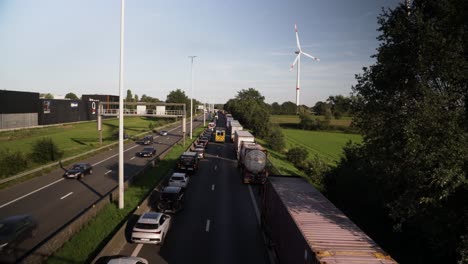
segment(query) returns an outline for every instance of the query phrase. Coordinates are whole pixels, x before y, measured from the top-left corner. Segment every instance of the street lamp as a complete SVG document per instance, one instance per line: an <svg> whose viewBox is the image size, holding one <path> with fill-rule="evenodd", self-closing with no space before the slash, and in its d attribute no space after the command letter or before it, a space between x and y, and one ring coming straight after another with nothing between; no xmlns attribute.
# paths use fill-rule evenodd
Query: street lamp
<svg viewBox="0 0 468 264"><path fill-rule="evenodd" d="M124 63L123 65L124 53L123 55L124 47L124 12L125 0L121 0L121 14L120 37L120 67L119 78L120 76L119 85L119 163L118 167L119 199L119 210L124 208L124 155L123 151L124 147L123 139L124 123L123 107L124 109L123 98L124 82L123 75Z"/></svg>
<svg viewBox="0 0 468 264"><path fill-rule="evenodd" d="M191 58L191 91L190 108L190 139L192 139L192 135L193 125L192 126L193 118L193 61L196 56L189 56L187 57Z"/></svg>

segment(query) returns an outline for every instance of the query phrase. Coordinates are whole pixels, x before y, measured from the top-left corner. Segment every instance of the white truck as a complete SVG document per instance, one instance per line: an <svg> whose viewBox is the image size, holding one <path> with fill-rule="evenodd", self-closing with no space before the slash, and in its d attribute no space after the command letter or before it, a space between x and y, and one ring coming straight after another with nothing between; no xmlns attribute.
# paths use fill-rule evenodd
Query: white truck
<svg viewBox="0 0 468 264"><path fill-rule="evenodd" d="M237 158L239 160L240 147L241 147L242 142L255 142L255 137L248 131L240 130L235 132L235 135L234 148L236 152Z"/></svg>
<svg viewBox="0 0 468 264"><path fill-rule="evenodd" d="M264 184L268 176L268 172L266 168L267 162L267 151L261 145L254 143L243 141L241 145L238 162L238 167L242 168L242 183L255 183Z"/></svg>
<svg viewBox="0 0 468 264"><path fill-rule="evenodd" d="M232 120L231 123L230 129L231 133L231 142L235 142L235 133L236 131L240 131L244 129L243 128L241 124L236 120Z"/></svg>

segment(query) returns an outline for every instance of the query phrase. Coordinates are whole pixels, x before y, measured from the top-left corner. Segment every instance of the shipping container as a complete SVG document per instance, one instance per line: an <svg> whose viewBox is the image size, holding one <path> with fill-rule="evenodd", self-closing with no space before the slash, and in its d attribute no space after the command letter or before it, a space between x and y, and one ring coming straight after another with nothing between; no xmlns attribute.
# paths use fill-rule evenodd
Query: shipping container
<svg viewBox="0 0 468 264"><path fill-rule="evenodd" d="M392 264L397 263L369 237L349 219L324 196L303 178L284 176L270 176L264 187L262 207L262 226L276 253L279 263L319 263L334 264L338 263L357 264Z"/></svg>

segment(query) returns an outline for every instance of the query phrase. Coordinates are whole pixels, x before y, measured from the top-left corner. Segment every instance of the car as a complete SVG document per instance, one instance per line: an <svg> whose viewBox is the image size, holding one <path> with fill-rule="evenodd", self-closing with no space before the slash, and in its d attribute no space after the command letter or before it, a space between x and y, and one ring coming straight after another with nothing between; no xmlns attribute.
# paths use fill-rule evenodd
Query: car
<svg viewBox="0 0 468 264"><path fill-rule="evenodd" d="M207 137L203 137L198 140L198 144L196 145L201 145L201 147L206 148L207 148L209 140L207 139L205 138Z"/></svg>
<svg viewBox="0 0 468 264"><path fill-rule="evenodd" d="M8 253L14 250L17 245L26 239L34 236L37 228L37 221L30 215L17 215L8 217L0 220L0 252Z"/></svg>
<svg viewBox="0 0 468 264"><path fill-rule="evenodd" d="M196 152L192 152L188 151L190 152L184 152L179 158L177 165L177 170L189 173L193 173L197 172L199 164L199 160L198 155Z"/></svg>
<svg viewBox="0 0 468 264"><path fill-rule="evenodd" d="M154 137L152 135L148 135L146 136L142 139L139 142L144 145L148 145L153 144L154 140Z"/></svg>
<svg viewBox="0 0 468 264"><path fill-rule="evenodd" d="M168 135L168 131L164 130L163 130L158 133L162 136L167 136Z"/></svg>
<svg viewBox="0 0 468 264"><path fill-rule="evenodd" d="M76 163L78 164L74 164L71 168L65 170L64 177L69 178L73 178L82 179L85 175L92 174L93 172L93 168L91 164L87 163Z"/></svg>
<svg viewBox="0 0 468 264"><path fill-rule="evenodd" d="M160 212L147 212L140 216L137 222L133 228L131 236L131 241L135 243L162 244L169 230L172 221L171 216Z"/></svg>
<svg viewBox="0 0 468 264"><path fill-rule="evenodd" d="M140 257L126 256L118 255L120 256L106 256L99 258L96 262L96 264L149 264L148 260L145 259Z"/></svg>
<svg viewBox="0 0 468 264"><path fill-rule="evenodd" d="M189 182L189 178L188 177L185 173L176 172L174 173L173 173L169 180L169 186L174 186L178 187L187 188Z"/></svg>
<svg viewBox="0 0 468 264"><path fill-rule="evenodd" d="M181 209L182 209L183 202L184 198L184 190L182 187L172 186L167 186L165 187L164 187L160 194L160 195L157 206L159 210L164 213L175 213Z"/></svg>
<svg viewBox="0 0 468 264"><path fill-rule="evenodd" d="M137 155L141 157L151 157L156 154L156 149L153 147L146 147L141 151L137 152Z"/></svg>
<svg viewBox="0 0 468 264"><path fill-rule="evenodd" d="M196 152L198 156L199 159L204 159L205 157L205 150L203 146L199 147L196 147L194 150L194 152Z"/></svg>

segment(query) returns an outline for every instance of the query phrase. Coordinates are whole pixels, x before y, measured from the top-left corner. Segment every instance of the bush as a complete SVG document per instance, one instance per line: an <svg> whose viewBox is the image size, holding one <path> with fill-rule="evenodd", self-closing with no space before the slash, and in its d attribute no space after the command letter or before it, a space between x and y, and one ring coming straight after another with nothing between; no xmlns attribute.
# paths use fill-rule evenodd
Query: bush
<svg viewBox="0 0 468 264"><path fill-rule="evenodd" d="M271 129L266 139L266 141L271 148L275 151L282 151L285 147L285 141L284 136L279 125L271 125Z"/></svg>
<svg viewBox="0 0 468 264"><path fill-rule="evenodd" d="M149 130L154 131L155 125L153 122L150 122L148 126L149 128Z"/></svg>
<svg viewBox="0 0 468 264"><path fill-rule="evenodd" d="M38 163L45 163L51 161L55 161L59 159L63 156L63 151L59 150L58 146L53 142L51 138L43 138L34 142L32 151L31 156L32 160L33 160Z"/></svg>
<svg viewBox="0 0 468 264"><path fill-rule="evenodd" d="M27 158L22 152L18 151L11 151L8 149L4 149L6 150L0 150L0 175L3 176L8 176L13 175L25 169L28 165L28 160Z"/></svg>
<svg viewBox="0 0 468 264"><path fill-rule="evenodd" d="M305 167L304 169L308 177L311 182L317 185L322 185L323 182L326 174L328 173L330 169L329 165L328 165L319 158L318 155L313 155L315 156L311 159L307 160L305 163Z"/></svg>
<svg viewBox="0 0 468 264"><path fill-rule="evenodd" d="M302 147L293 147L295 148L291 148L286 154L286 157L288 161L292 162L297 168L304 168L304 162L306 161L308 154L308 150Z"/></svg>

